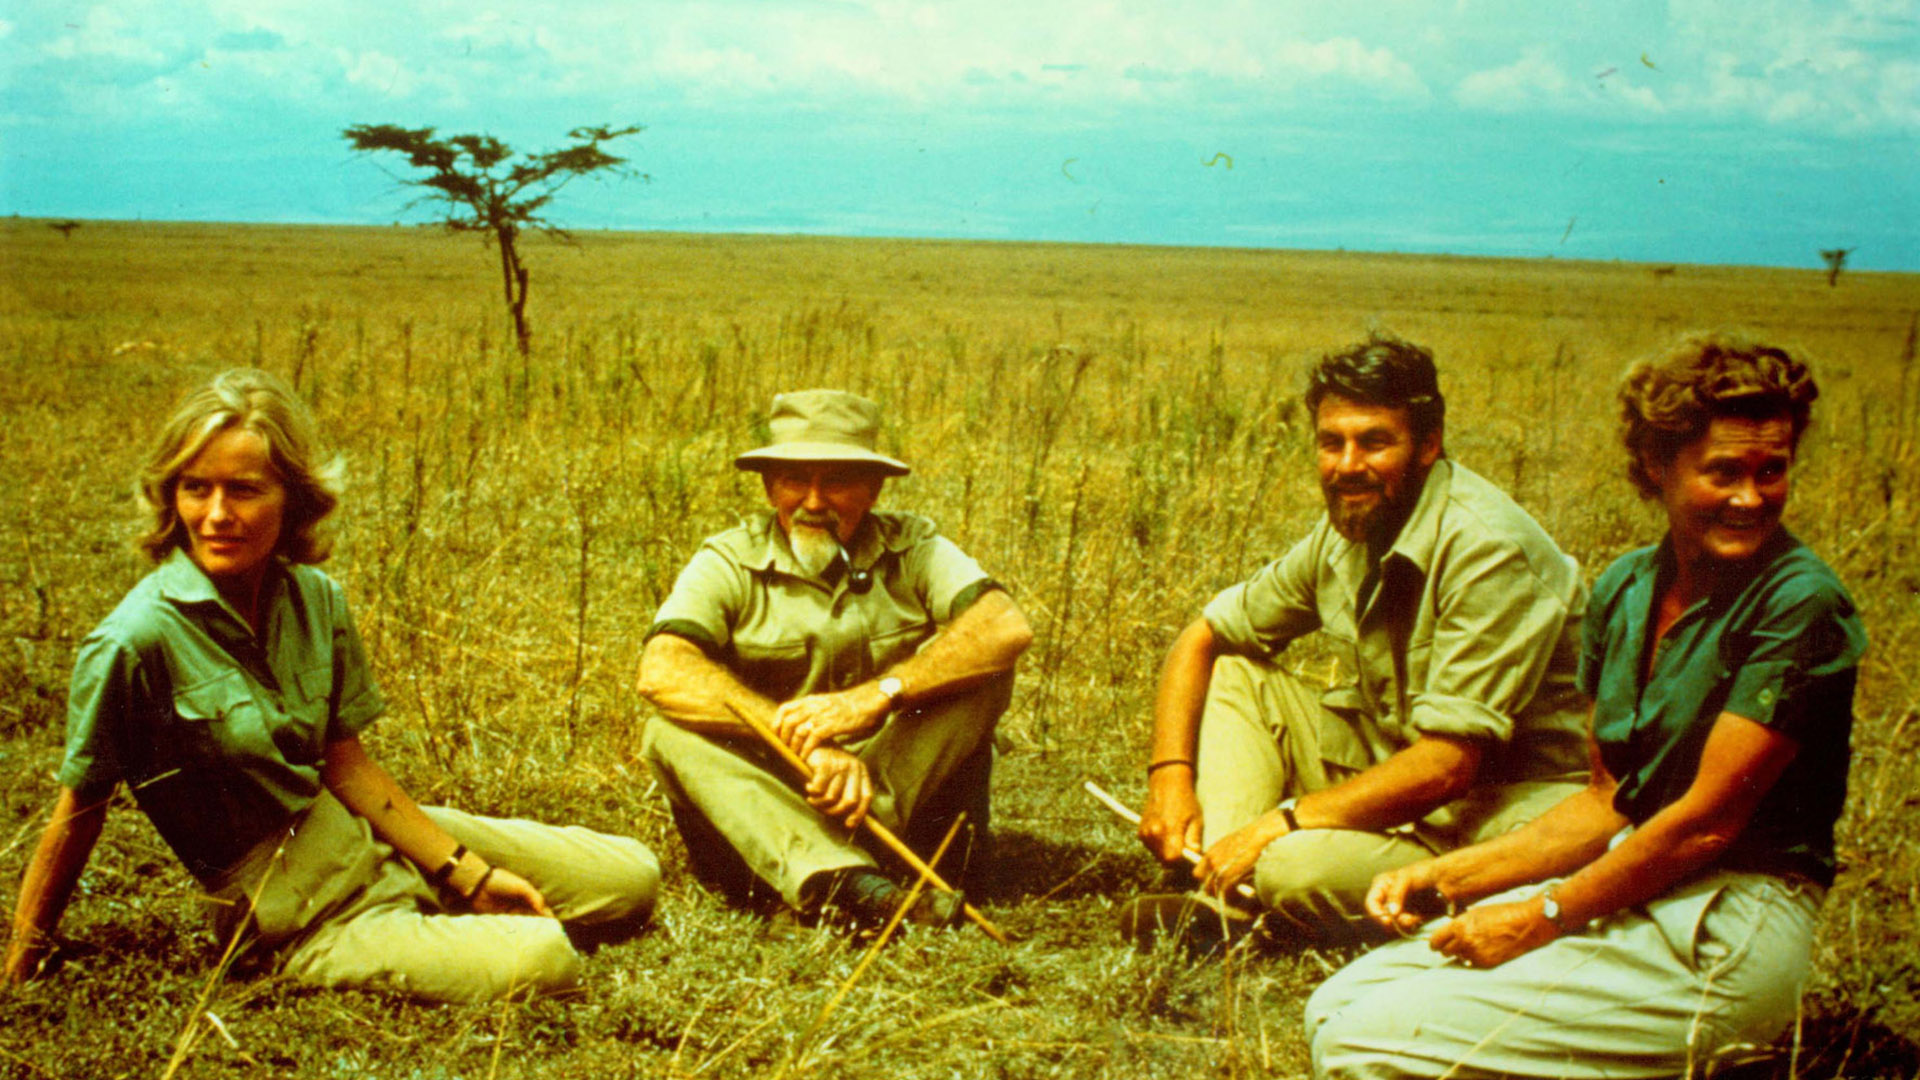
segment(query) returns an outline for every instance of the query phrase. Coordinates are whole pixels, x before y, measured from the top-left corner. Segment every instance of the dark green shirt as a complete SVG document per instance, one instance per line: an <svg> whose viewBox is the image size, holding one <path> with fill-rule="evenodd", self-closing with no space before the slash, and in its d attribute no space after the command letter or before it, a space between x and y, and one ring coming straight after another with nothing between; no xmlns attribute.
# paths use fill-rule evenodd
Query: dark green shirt
<svg viewBox="0 0 1920 1080"><path fill-rule="evenodd" d="M58 779L87 801L104 797L123 780L166 842L201 881L210 881L306 807L320 791L319 767L326 743L358 733L385 711L341 589L315 567L275 564L264 582L263 633L257 637L183 551L177 550L136 586L79 647L70 688L66 754Z"/></svg>
<svg viewBox="0 0 1920 1080"><path fill-rule="evenodd" d="M1833 830L1845 798L1857 666L1867 641L1851 598L1827 564L1783 529L1752 558L1750 570L1687 609L1660 640L1649 669L1647 652L1654 602L1674 571L1670 541L1629 553L1607 568L1595 585L1583 640L1579 684L1594 700L1593 725L1604 763L1618 783L1615 808L1638 825L1680 798L1694 781L1708 733L1723 711L1754 721L1794 740L1799 751L1721 860L1725 866L1774 872L1796 872L1830 885L1834 872Z"/></svg>

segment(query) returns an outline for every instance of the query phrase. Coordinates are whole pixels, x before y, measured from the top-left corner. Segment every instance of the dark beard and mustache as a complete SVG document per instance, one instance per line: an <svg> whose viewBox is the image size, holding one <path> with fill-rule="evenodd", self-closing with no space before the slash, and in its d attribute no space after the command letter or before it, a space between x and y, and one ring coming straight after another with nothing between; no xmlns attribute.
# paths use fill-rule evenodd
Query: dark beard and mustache
<svg viewBox="0 0 1920 1080"><path fill-rule="evenodd" d="M1426 471L1409 473L1398 488L1380 481L1339 481L1323 484L1323 493L1331 525L1337 533L1350 542L1384 546L1395 537L1409 516L1424 485ZM1376 494L1378 498L1371 503L1351 504L1341 499L1342 494L1363 492Z"/></svg>

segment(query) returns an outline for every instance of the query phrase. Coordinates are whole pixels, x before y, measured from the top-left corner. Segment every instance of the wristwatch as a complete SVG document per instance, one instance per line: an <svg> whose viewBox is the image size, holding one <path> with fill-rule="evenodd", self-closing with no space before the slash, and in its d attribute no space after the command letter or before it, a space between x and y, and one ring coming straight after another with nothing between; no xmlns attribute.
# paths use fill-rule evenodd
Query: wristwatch
<svg viewBox="0 0 1920 1080"><path fill-rule="evenodd" d="M1554 896L1552 885L1540 892L1542 907L1542 916L1562 934L1568 933L1570 928L1563 920L1563 912L1561 906Z"/></svg>
<svg viewBox="0 0 1920 1080"><path fill-rule="evenodd" d="M887 676L880 679L877 684L877 688L888 700L890 708L896 704L903 693L903 683L897 676Z"/></svg>
<svg viewBox="0 0 1920 1080"><path fill-rule="evenodd" d="M1280 813L1289 833L1299 831L1301 827L1297 821L1296 808L1299 800L1296 796L1284 800L1277 805L1276 810Z"/></svg>

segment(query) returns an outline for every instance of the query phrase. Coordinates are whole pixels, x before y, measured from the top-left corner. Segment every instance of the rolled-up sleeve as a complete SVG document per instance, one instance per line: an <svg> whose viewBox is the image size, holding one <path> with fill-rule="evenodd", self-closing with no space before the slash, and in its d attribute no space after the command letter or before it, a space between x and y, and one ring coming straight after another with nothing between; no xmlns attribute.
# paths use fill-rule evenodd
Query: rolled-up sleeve
<svg viewBox="0 0 1920 1080"><path fill-rule="evenodd" d="M1409 688L1408 724L1420 733L1505 742L1512 737L1516 715L1533 699L1562 645L1570 609L1565 589L1580 589L1572 563L1539 569L1565 578L1564 585L1544 579L1521 549L1500 544L1469 544L1450 554L1446 580L1435 596L1437 606L1424 686Z"/></svg>
<svg viewBox="0 0 1920 1080"><path fill-rule="evenodd" d="M1850 598L1836 589L1804 588L1784 589L1768 599L1764 615L1751 630L1722 638L1723 661L1733 666L1725 710L1804 742L1810 737L1807 727L1825 715L1820 705L1827 686L1835 679L1848 676L1866 650L1866 638Z"/></svg>
<svg viewBox="0 0 1920 1080"><path fill-rule="evenodd" d="M1295 545L1286 554L1257 571L1250 579L1220 592L1205 607L1203 615L1223 651L1269 659L1283 651L1291 642L1322 627L1316 601L1321 559L1317 541L1324 530L1320 529Z"/></svg>

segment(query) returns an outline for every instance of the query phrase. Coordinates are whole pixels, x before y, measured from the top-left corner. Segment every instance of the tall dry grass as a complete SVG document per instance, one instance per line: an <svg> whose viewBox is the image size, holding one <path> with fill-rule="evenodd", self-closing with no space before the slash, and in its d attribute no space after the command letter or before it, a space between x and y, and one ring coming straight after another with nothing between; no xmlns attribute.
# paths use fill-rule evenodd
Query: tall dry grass
<svg viewBox="0 0 1920 1080"><path fill-rule="evenodd" d="M587 823L642 836L674 872L659 933L601 954L586 1003L431 1011L367 995L314 995L268 980L228 984L217 1003L233 1042L202 1039L193 1068L309 1075L753 1075L789 1064L847 1076L1284 1074L1304 1071L1298 1004L1337 957L1249 958L1202 968L1125 951L1107 926L1113 901L1153 880L1136 846L1075 790L1086 776L1134 799L1153 683L1164 648L1209 596L1283 550L1319 513L1297 384L1310 358L1380 326L1433 346L1450 401L1449 453L1510 489L1590 571L1657 534L1658 522L1630 493L1613 440L1611 385L1627 361L1690 328L1734 326L1807 350L1824 387L1788 519L1854 589L1875 642L1861 682L1852 796L1841 839L1849 869L1829 899L1800 1075L1851 1075L1920 1038L1914 934L1920 688L1904 662L1919 644L1917 281L1910 276L1742 269L1234 251L600 234L532 250L534 355L522 360L498 311L486 256L470 239L411 229L336 230L90 223L65 240L40 223L0 224L0 453L15 479L0 487L0 757L9 817L0 824L0 900L6 904L51 794L71 647L143 570L127 554L130 478L145 440L181 390L221 366L258 363L294 380L346 456L351 483L331 571L347 586L393 712L369 737L376 752L422 799ZM729 461L760 434L773 392L809 385L842 385L886 404L886 449L917 465L883 499L927 513L1014 590L1039 630L1003 733L995 802L1004 874L988 910L1026 939L1010 952L969 936L910 936L887 950L798 1056L794 1045L851 973L859 951L840 939L727 911L686 881L680 844L634 753L644 715L631 679L650 614L700 540L756 508L760 493ZM134 811L121 810L64 927L80 947L57 979L1 1000L0 1067L67 1076L164 1058L212 958L194 935L190 885Z"/></svg>

